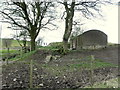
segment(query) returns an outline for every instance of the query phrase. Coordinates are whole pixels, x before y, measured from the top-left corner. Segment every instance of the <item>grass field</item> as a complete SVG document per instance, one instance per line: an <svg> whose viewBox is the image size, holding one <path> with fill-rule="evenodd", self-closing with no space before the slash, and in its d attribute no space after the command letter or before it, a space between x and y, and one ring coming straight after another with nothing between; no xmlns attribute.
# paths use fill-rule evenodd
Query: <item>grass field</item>
<svg viewBox="0 0 120 90"><path fill-rule="evenodd" d="M12 40L12 45L10 46L15 47L20 46L17 40ZM30 45L30 43L31 42L27 41L27 45ZM22 44L22 41L19 42Z"/></svg>
<svg viewBox="0 0 120 90"><path fill-rule="evenodd" d="M12 40L11 46L9 47L20 47L20 45L21 43L22 45L23 44L21 40L19 45L18 41L16 40ZM0 46L1 48L5 48L5 44L4 46L1 40ZM27 41L27 46L30 45L30 41Z"/></svg>
<svg viewBox="0 0 120 90"><path fill-rule="evenodd" d="M8 50L4 49L6 50L0 50L0 52L2 57L6 57L8 54ZM19 54L21 52L17 50L14 50L10 49L9 51L10 55L13 54Z"/></svg>
<svg viewBox="0 0 120 90"><path fill-rule="evenodd" d="M10 55L18 54L19 55L14 58L9 59L9 61L13 61L14 59L14 61L19 60L23 60L28 57L35 53L37 51L33 51L26 53L23 54L22 52L18 50L14 50L10 49L9 54L10 52ZM4 57L8 56L8 51L6 50L0 50L1 56Z"/></svg>

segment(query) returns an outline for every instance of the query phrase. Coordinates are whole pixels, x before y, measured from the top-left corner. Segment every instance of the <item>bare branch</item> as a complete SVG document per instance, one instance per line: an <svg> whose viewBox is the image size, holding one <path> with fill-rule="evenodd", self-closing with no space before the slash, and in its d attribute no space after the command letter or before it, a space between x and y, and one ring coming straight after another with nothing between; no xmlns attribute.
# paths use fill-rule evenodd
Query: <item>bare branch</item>
<svg viewBox="0 0 120 90"><path fill-rule="evenodd" d="M17 22L10 16L8 16L10 15L4 12L0 11L0 12L8 17L13 23L11 24L14 24L25 29L29 30L27 27L22 25L18 24L18 22ZM12 23L8 21L6 21L9 23Z"/></svg>
<svg viewBox="0 0 120 90"><path fill-rule="evenodd" d="M61 18L62 20L65 15L66 11L64 11L62 16Z"/></svg>

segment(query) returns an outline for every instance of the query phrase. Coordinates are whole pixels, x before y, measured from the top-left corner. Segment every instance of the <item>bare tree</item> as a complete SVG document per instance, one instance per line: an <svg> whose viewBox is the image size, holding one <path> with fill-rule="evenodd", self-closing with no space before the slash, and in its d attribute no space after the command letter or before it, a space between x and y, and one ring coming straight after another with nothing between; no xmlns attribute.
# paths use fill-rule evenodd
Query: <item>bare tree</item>
<svg viewBox="0 0 120 90"><path fill-rule="evenodd" d="M85 31L79 26L75 26L74 29L74 31L72 31L71 36L77 36L83 33Z"/></svg>
<svg viewBox="0 0 120 90"><path fill-rule="evenodd" d="M43 42L43 37L39 37L37 41L38 46L42 46Z"/></svg>
<svg viewBox="0 0 120 90"><path fill-rule="evenodd" d="M100 15L101 15L100 10L100 5L107 3L110 3L109 0L102 0L104 1L98 0L91 0L93 1L89 0L65 0L62 2L58 2L64 5L65 9L64 13L63 14L63 18L65 15L65 30L63 38L63 42L64 44L63 46L66 51L68 48L68 41L70 37L72 31L74 20L75 11L77 11L81 12L82 16L81 14L81 18L83 16L88 19L92 16L92 17L96 17L95 11L96 12Z"/></svg>
<svg viewBox="0 0 120 90"><path fill-rule="evenodd" d="M27 46L26 48L27 43L27 39L28 33L27 31L23 31L19 34L21 35L19 36L23 38L22 42L23 40L23 45L24 49L23 49L26 54L27 50Z"/></svg>
<svg viewBox="0 0 120 90"><path fill-rule="evenodd" d="M17 40L17 41L21 47L23 52L26 53L26 52L31 50L29 49L31 48L27 47L29 36L29 34L27 30L23 30L18 33L17 32L16 30L16 34L12 36Z"/></svg>
<svg viewBox="0 0 120 90"><path fill-rule="evenodd" d="M46 26L54 26L56 25L51 22L55 19L52 15L55 15L53 14L52 14L54 10L53 11L54 4L53 6L52 2L39 1L35 2L34 1L32 2L28 2L25 0L18 0L21 2L14 2L14 0L10 2L6 2L2 4L4 4L0 11L3 16L5 20L4 21L11 24L12 25L11 27L15 29L15 27L18 27L23 28L23 29L28 31L31 39L31 50L35 50L36 49L36 45L35 40L37 37L41 29L51 29Z"/></svg>

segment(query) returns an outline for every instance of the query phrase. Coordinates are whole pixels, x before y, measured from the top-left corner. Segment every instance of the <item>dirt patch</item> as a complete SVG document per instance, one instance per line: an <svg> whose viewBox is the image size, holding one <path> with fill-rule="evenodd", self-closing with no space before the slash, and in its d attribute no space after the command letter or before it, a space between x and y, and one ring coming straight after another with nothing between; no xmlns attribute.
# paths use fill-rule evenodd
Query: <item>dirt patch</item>
<svg viewBox="0 0 120 90"><path fill-rule="evenodd" d="M87 57L91 55L94 55L95 57L95 59L97 59L110 63L118 65L118 61L120 61L118 57L119 55L120 57L120 52L118 52L118 49L120 49L120 45L119 47L117 46L109 46L109 47L101 49L91 50L85 50L79 51L75 51L68 53L68 55L63 56L61 59L61 61L65 62L64 61L72 60L73 58L73 60L76 59L86 60L86 56Z"/></svg>
<svg viewBox="0 0 120 90"><path fill-rule="evenodd" d="M47 71L42 67L40 68L39 66L35 65L34 64L33 71L33 87L36 88L55 88L53 89L62 88L82 88L87 85L90 85L91 83L91 75L90 70L85 70L69 72L59 75L53 75ZM12 64L8 67L3 70L3 88L29 88L29 84L30 76L29 78L30 73L29 64L25 63L15 63L17 64ZM107 68L103 68L95 69L94 72L93 76L92 76L94 84L96 82L98 82L104 80L106 80L117 77L118 73L117 68L109 67L105 67Z"/></svg>
<svg viewBox="0 0 120 90"><path fill-rule="evenodd" d="M58 54L60 53L56 51L44 50L39 50L33 55L28 59L32 59L39 63L43 63L46 57L46 56L51 55L55 56L56 55L61 55L59 56L62 57L58 59L58 63L60 60L60 62L64 62L63 63L68 61L68 62L72 60L79 60L83 61L87 59L90 55L94 55L95 56L95 60L96 59L106 62L118 65L119 60L120 61L118 57L119 55L120 57L120 53L118 49L120 49L120 45L118 48L118 45L114 45L116 46L109 46L106 48L91 50L85 50L75 51L75 50L66 54L67 55L62 55Z"/></svg>
<svg viewBox="0 0 120 90"><path fill-rule="evenodd" d="M74 64L78 63L74 60L84 61L91 55L95 55L95 58L98 59L103 60L103 61L115 64L118 64L118 55L119 55L118 51L118 47L115 46L115 47L96 50L78 51L69 52L68 54L56 60L52 60L50 63L46 64L45 65L44 61L47 55L58 55L58 53L52 51L40 50L39 50L33 55L26 60L24 61L19 61L12 63L7 66L4 65L3 68L3 75L2 79L3 83L2 85L4 89L9 88L16 88L14 89L21 88L29 88L30 70L30 59L32 59L34 60L33 69L33 87L36 88L49 88L56 89L56 90L60 88L74 88L72 89L82 88L91 84L91 71L89 70L83 69L85 68L78 70L80 69L73 69L72 71L62 68L61 72L59 69L61 65L61 67L65 67L64 66L69 68L69 64ZM101 81L106 80L113 78L116 78L118 75L118 68L116 67L103 67L105 68L100 68L94 69L92 77L93 78L92 81L93 83ZM51 66L55 66L55 68L51 68ZM45 68L49 67L48 68L48 69ZM57 74L56 72L57 70Z"/></svg>

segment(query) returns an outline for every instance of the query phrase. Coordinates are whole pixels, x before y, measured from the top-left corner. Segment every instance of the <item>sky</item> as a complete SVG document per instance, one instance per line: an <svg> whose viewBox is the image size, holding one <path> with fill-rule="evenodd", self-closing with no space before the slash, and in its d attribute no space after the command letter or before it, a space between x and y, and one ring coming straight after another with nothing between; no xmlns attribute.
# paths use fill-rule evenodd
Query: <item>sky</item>
<svg viewBox="0 0 120 90"><path fill-rule="evenodd" d="M96 18L91 19L93 20L84 19L84 23L85 23L82 27L84 31L86 31L92 29L97 29L102 31L108 35L108 42L114 43L118 43L118 6L116 5L108 5L100 7L102 8L102 11L103 17L98 18L100 19ZM55 42L59 42L63 40L62 39L64 32L64 21L61 20L56 24L60 27L56 30L51 31L49 30L44 30L40 32L38 37L43 37L45 43ZM1 31L0 29L1 37L4 38L11 38L12 36L12 35L16 32L12 30L7 28L8 26L8 24L2 23L0 21L0 27Z"/></svg>

